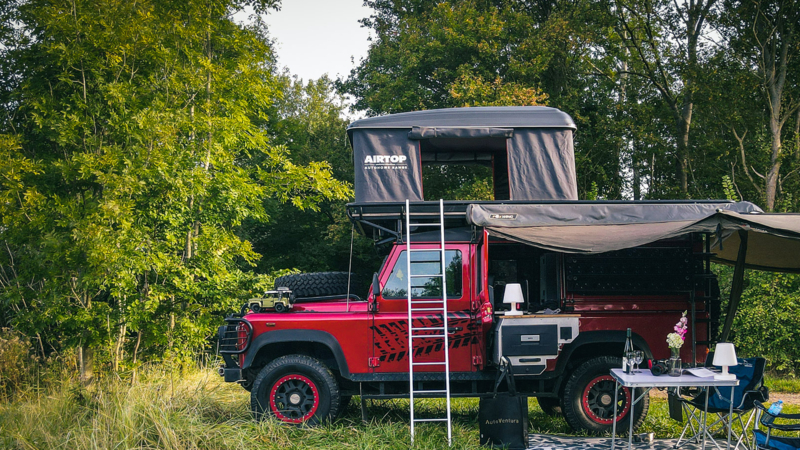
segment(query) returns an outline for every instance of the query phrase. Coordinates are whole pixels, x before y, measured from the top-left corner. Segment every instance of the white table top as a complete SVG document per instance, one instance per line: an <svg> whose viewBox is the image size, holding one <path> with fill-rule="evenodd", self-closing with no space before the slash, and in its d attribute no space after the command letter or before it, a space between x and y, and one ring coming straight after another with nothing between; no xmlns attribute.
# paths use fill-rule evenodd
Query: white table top
<svg viewBox="0 0 800 450"><path fill-rule="evenodd" d="M611 370L611 374L622 386L629 387L664 387L709 386L738 386L739 380L718 380L713 377L699 377L692 375L682 375L678 377L670 376L666 374L658 376L653 376L649 369L639 369L639 372L634 374L625 374L621 368L616 368Z"/></svg>

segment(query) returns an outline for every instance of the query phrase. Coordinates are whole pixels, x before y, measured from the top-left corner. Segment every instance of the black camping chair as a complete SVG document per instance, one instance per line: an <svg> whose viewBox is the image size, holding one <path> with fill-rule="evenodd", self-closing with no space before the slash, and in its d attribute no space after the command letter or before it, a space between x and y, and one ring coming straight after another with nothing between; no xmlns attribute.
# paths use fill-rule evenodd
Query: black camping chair
<svg viewBox="0 0 800 450"><path fill-rule="evenodd" d="M772 430L787 431L800 431L800 422L792 424L786 423L779 424L775 423L775 419L780 419L788 421L796 421L800 420L800 414L783 414L773 415L768 412L768 408L763 405L761 401L755 401L757 419L753 432L754 437L753 442L753 448L760 450L800 450L800 438L795 438L779 436L772 436ZM759 424L767 429L766 433L759 428ZM771 422L765 420L771 417Z"/></svg>
<svg viewBox="0 0 800 450"><path fill-rule="evenodd" d="M741 428L741 434L732 428L732 442L735 438L735 449L740 446L750 450L750 442L746 440L747 430L754 421L755 413L755 401L764 402L769 399L769 390L763 383L766 360L762 358L751 358L747 359L739 359L739 365L729 368L730 372L736 374L739 384L735 387L722 387L704 391L692 398L681 398L683 409L687 416L687 422L675 446L677 448L688 442L699 443L702 439L703 428L701 424L706 397L710 393L708 400L708 415L716 415L716 419L704 429L708 430L718 426L727 433L728 428L737 423ZM731 394L730 388L734 390L732 415L729 414ZM708 438L720 449L720 445L708 434ZM691 429L691 438L683 439Z"/></svg>

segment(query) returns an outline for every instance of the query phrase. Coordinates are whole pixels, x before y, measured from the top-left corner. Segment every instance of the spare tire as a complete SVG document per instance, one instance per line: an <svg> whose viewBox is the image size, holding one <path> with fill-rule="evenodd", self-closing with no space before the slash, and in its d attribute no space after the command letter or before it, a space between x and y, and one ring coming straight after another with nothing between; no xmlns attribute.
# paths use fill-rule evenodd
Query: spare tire
<svg viewBox="0 0 800 450"><path fill-rule="evenodd" d="M275 280L275 288L281 287L285 287L291 290L293 295L297 298L327 296L346 295L348 291L348 272L320 272L318 273L308 273L288 275L279 277ZM356 295L361 294L359 285L355 281L356 277L352 274L350 282L350 293Z"/></svg>

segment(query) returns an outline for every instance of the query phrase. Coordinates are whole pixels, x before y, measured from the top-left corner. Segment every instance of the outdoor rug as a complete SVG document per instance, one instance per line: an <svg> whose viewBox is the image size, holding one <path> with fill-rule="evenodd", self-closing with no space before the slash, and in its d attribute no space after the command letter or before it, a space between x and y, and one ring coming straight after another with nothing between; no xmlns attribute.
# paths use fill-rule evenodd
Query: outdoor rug
<svg viewBox="0 0 800 450"><path fill-rule="evenodd" d="M563 450L567 449L586 450L611 450L611 438L557 436L551 435L529 434L529 450ZM652 443L644 442L633 442L633 448L637 450L673 450L675 444L678 439L655 439ZM627 449L628 442L627 437L617 438L615 445L616 450L620 450ZM702 446L689 443L681 446L682 449L698 449Z"/></svg>

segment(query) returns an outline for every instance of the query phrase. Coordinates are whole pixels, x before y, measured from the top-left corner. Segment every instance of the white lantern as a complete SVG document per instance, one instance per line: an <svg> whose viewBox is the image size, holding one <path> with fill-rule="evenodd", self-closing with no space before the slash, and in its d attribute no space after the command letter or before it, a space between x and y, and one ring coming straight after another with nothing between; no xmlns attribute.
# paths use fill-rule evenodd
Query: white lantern
<svg viewBox="0 0 800 450"><path fill-rule="evenodd" d="M524 315L519 306L524 302L524 300L520 283L511 283L506 285L504 294L503 303L510 304L510 310L504 314L508 316Z"/></svg>
<svg viewBox="0 0 800 450"><path fill-rule="evenodd" d="M716 346L713 362L713 366L722 366L722 373L715 375L715 379L722 380L735 380L737 375L728 373L728 366L736 366L738 363L734 345L731 343L720 342Z"/></svg>

